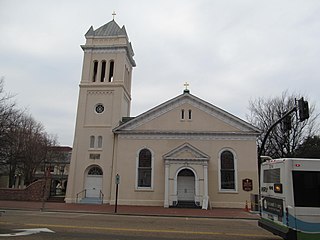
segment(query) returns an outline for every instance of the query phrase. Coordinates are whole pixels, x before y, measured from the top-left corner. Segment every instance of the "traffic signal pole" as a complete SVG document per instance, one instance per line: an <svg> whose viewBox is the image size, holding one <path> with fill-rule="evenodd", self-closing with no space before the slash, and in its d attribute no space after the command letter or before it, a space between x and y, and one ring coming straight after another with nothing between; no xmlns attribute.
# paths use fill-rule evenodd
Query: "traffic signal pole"
<svg viewBox="0 0 320 240"><path fill-rule="evenodd" d="M262 142L261 146L259 150L258 157L259 174L260 176L260 164L262 163L261 158L262 152L263 152L266 141L270 133L275 126L286 118L292 113L297 111L298 109L299 117L299 121L302 122L307 119L309 118L309 111L308 102L304 100L303 96L301 99L297 100L295 105L292 109L287 112L279 119L274 123L271 126L267 131L265 136ZM298 102L298 106L297 108L297 104Z"/></svg>
<svg viewBox="0 0 320 240"><path fill-rule="evenodd" d="M258 174L259 190L259 194L260 196L261 187L260 189L261 183L261 179L260 178L261 172L260 174L262 161L261 156L267 139L270 133L275 126L285 119L291 114L295 111L297 115L297 111L298 109L299 117L299 121L302 122L307 119L309 118L309 111L308 102L306 101L304 101L303 97L297 101L296 99L296 103L295 106L287 112L279 119L274 123L273 123L267 131L265 135L258 153ZM261 207L260 210L261 212Z"/></svg>
<svg viewBox="0 0 320 240"><path fill-rule="evenodd" d="M261 160L262 151L264 150L264 146L269 135L273 128L279 123L292 113L296 111L297 109L297 108L295 105L291 110L287 112L279 119L274 123L271 126L267 131L265 136L262 142L261 146L259 150L258 157L259 171L260 169L260 164L262 163ZM260 174L260 171L259 172Z"/></svg>

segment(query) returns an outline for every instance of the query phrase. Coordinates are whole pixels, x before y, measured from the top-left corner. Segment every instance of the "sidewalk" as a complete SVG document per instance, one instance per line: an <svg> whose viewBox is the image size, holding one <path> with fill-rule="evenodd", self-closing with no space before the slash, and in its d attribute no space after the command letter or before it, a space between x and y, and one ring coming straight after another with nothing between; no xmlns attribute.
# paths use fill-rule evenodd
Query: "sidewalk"
<svg viewBox="0 0 320 240"><path fill-rule="evenodd" d="M215 218L243 219L247 219L256 220L260 218L258 214L249 212L242 209L215 208L211 210L193 209L172 208L168 208L148 206L124 206L120 205L122 206L118 206L116 214L123 215L130 215L153 216L165 216L188 217ZM63 203L45 202L44 204L41 202L17 201L6 201L0 200L0 210L35 210L51 212L75 212L90 213L115 214L115 206L111 206L106 204L101 205L85 204L69 204Z"/></svg>

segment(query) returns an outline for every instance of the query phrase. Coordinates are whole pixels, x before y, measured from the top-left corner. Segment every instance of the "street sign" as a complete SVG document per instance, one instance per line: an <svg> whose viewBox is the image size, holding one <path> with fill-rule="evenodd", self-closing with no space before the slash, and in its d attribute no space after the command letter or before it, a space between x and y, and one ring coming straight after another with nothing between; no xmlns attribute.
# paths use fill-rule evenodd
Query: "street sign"
<svg viewBox="0 0 320 240"><path fill-rule="evenodd" d="M116 184L120 184L120 175L118 173L116 176Z"/></svg>
<svg viewBox="0 0 320 240"><path fill-rule="evenodd" d="M118 194L120 181L120 175L118 174L117 173L115 181L116 183L116 197L115 201L116 199L115 204L115 213L117 213L118 198Z"/></svg>

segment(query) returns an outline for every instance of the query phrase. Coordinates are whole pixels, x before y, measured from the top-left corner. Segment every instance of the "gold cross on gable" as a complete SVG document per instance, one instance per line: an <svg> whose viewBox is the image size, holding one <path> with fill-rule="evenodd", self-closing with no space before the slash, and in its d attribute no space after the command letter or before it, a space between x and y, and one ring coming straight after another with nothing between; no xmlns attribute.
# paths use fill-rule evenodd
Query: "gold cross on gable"
<svg viewBox="0 0 320 240"><path fill-rule="evenodd" d="M189 84L190 83L186 82L184 83L185 89L186 90L188 90Z"/></svg>
<svg viewBox="0 0 320 240"><path fill-rule="evenodd" d="M112 14L113 16L113 21L116 15L115 11L114 10Z"/></svg>

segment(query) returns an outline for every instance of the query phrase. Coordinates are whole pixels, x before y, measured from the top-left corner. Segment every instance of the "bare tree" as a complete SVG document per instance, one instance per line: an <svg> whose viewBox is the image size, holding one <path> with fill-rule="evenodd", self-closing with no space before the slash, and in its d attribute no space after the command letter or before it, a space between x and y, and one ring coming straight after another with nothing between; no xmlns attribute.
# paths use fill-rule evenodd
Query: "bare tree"
<svg viewBox="0 0 320 240"><path fill-rule="evenodd" d="M35 120L35 119L24 110L24 111L17 109L16 104L12 100L13 96L5 93L4 88L4 81L2 77L0 80L0 175L9 175L9 187L13 186L15 181L15 176L20 175L20 179L24 179L25 184L32 183L36 168L44 162L47 157L50 148L56 144L56 139L50 136L46 133L43 125Z"/></svg>
<svg viewBox="0 0 320 240"><path fill-rule="evenodd" d="M10 151L8 151L11 143L10 140L11 136L10 131L15 124L15 119L19 112L16 108L16 104L12 101L13 95L7 94L4 90L4 78L0 78L0 177L7 174L11 171L12 167L10 164Z"/></svg>
<svg viewBox="0 0 320 240"><path fill-rule="evenodd" d="M21 117L18 139L17 144L20 151L21 156L17 157L20 159L18 166L20 171L23 175L25 183L27 185L34 180L34 175L36 170L40 165L44 163L47 157L50 147L55 143L45 131L43 125L40 123L35 121L33 117L29 115L25 115Z"/></svg>
<svg viewBox="0 0 320 240"><path fill-rule="evenodd" d="M288 126L284 124L278 124L271 132L267 140L262 153L271 157L274 158L288 157L293 156L294 152L297 148L306 138L314 136L318 132L316 118L320 115L315 113L315 105L311 104L309 106L309 119L303 122L300 122L296 113L291 114L288 120L292 129L288 130ZM261 98L249 102L250 115L247 116L247 120L256 127L261 130L262 133L258 139L258 147L260 151L262 141L266 133L270 126L283 116L288 111L292 109L296 104L296 100L301 98L301 94L289 94L288 91L284 91L280 97L275 97L267 99Z"/></svg>
<svg viewBox="0 0 320 240"><path fill-rule="evenodd" d="M314 137L309 137L300 145L298 147L295 153L295 157L314 158L319 159L320 157L320 136L312 136Z"/></svg>

